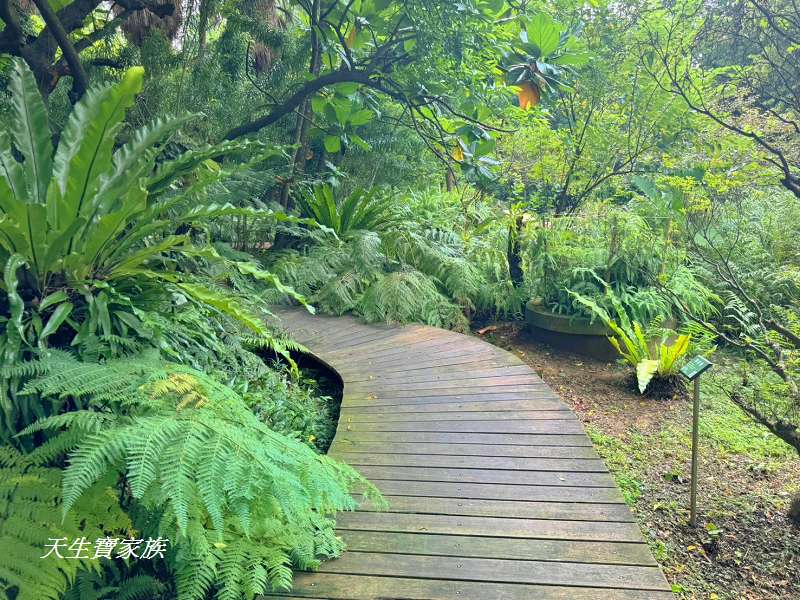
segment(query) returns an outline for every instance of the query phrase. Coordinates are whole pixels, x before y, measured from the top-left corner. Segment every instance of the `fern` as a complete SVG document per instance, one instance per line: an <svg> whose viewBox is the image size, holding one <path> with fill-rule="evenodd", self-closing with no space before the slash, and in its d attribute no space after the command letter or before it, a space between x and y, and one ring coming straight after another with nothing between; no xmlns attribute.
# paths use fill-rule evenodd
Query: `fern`
<svg viewBox="0 0 800 600"><path fill-rule="evenodd" d="M102 572L92 571L78 571L74 584L63 596L61 600L150 600L154 598L163 598L166 591L166 586L152 576L144 574L133 575L126 573L127 569L121 568L114 562L104 560Z"/></svg>
<svg viewBox="0 0 800 600"><path fill-rule="evenodd" d="M111 489L114 479L110 474L104 473L86 488L82 502L62 520L54 519L54 513L64 505L61 495L61 470L37 466L25 456L9 446L1 446L0 452L0 597L21 600L59 600L76 579L88 571L97 571L100 567L99 561L89 558L59 559L54 555L43 558L52 539L66 538L67 543L82 537L92 541L100 537L125 537L133 528L128 516L121 510L117 496ZM63 546L59 549L63 556L71 556Z"/></svg>
<svg viewBox="0 0 800 600"><path fill-rule="evenodd" d="M174 364L154 364L152 358L120 360L103 365L84 364L62 353L41 362L52 370L29 384L28 389L45 397L69 395L89 408L41 420L22 434L49 430L54 447L71 448L63 480L62 512L68 516L84 503L87 491L106 476L123 475L126 493L150 514L162 514L156 533L173 541L177 584L180 598L199 599L213 589L219 598L236 597L245 586L260 592L286 588L291 578L290 565L315 566L318 556L341 552L329 515L356 506L349 492L355 485L380 504L378 492L352 469L268 428L250 411L240 395L200 371ZM239 570L246 561L260 566L255 575L242 579Z"/></svg>
<svg viewBox="0 0 800 600"><path fill-rule="evenodd" d="M507 276L507 271L484 269L468 257L463 242L457 236L434 229L420 229L411 222L387 231L350 231L345 240L312 236L303 240L300 248L283 250L272 254L269 268L285 282L304 295L322 311L337 314L353 311L369 320L396 322L421 322L431 325L465 330L467 326L466 314L483 311L506 315L519 314L522 296L514 293ZM490 263L499 256L494 254Z"/></svg>
<svg viewBox="0 0 800 600"><path fill-rule="evenodd" d="M585 297L575 291L569 291L570 295L580 304L596 315L613 334L607 339L627 364L634 369L640 393L644 393L654 377L666 380L677 376L680 363L688 352L691 344L691 334L679 334L671 344L666 343L667 338L671 336L672 332L661 329L661 340L644 330L639 321L631 320L625 308L610 286L606 286L605 298L615 311L615 319L593 299Z"/></svg>
<svg viewBox="0 0 800 600"><path fill-rule="evenodd" d="M402 270L382 276L367 288L357 304L358 312L364 315L367 320L376 321L396 321L403 322L420 321L434 326L464 330L468 330L468 324L461 308L450 301L440 292L432 279L417 271L411 270Z"/></svg>

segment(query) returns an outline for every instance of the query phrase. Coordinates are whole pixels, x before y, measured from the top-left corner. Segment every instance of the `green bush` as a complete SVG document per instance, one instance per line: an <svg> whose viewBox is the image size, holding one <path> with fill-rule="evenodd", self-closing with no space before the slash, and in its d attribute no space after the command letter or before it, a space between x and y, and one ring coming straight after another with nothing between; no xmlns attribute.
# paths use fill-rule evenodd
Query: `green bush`
<svg viewBox="0 0 800 600"><path fill-rule="evenodd" d="M717 299L686 264L685 250L664 236L663 230L651 228L645 219L633 211L605 203L593 203L584 207L575 215L558 217L543 222L534 228L533 238L529 246L528 276L534 295L547 309L560 314L593 317L593 313L575 300L570 291L592 299L607 310L614 310L607 302L604 286L609 285L631 316L643 323L680 317L679 312L669 296L660 290L659 285L667 288L700 315L711 316Z"/></svg>
<svg viewBox="0 0 800 600"><path fill-rule="evenodd" d="M242 216L286 222L293 219L267 211L199 202L198 191L221 179L222 169L206 161L245 149L260 155L261 144L233 143L192 151L158 162L162 140L184 122L185 118L157 120L115 150L115 140L143 79L141 69L128 70L120 84L91 88L77 104L53 151L44 106L28 68L15 60L12 81L14 114L11 135L0 133L0 265L0 325L2 421L0 425L0 589L4 597L19 600L139 594L190 599L246 597L291 586L291 566L309 568L342 550L331 516L337 511L355 507L350 491L354 485L380 503L376 490L353 470L318 453L297 438L323 426L312 419L321 399L292 387L286 395L294 413L287 421L275 407L286 376L274 373L252 350L259 348L286 355L298 345L274 336L265 324L264 294L278 293L305 304L304 299L248 257L210 244L204 225L215 219ZM164 560L141 561L130 569L119 561L38 559L49 538L130 537L168 538L171 544ZM254 404L274 403L263 420L251 410ZM269 375L279 382L258 387ZM310 420L296 431L295 419Z"/></svg>
<svg viewBox="0 0 800 600"><path fill-rule="evenodd" d="M286 236L292 241L265 255L271 270L323 311L339 314L352 311L372 321L415 322L461 330L467 330L468 318L476 315L511 316L519 314L523 294L510 283L505 253L505 230L500 223L492 223L498 212L491 210L465 218L454 196L439 192L394 196L392 209L387 208L386 200L376 200L377 194L354 193L339 206L334 203L332 192L319 187L313 199L315 210L310 209L311 198L303 201L304 215L312 215L320 224L341 233L339 237L291 225ZM476 229L473 217L486 221ZM342 218L351 213L362 218Z"/></svg>

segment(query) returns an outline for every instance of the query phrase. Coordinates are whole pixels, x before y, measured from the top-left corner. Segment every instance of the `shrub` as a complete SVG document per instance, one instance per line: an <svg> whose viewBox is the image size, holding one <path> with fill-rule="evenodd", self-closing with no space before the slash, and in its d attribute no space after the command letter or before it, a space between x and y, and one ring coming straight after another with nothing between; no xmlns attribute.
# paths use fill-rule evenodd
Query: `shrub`
<svg viewBox="0 0 800 600"><path fill-rule="evenodd" d="M658 338L647 334L639 322L631 320L618 298L607 287L606 296L609 304L614 308L617 319L613 319L608 312L594 301L575 292L570 292L576 301L596 315L613 333L609 340L625 362L634 369L639 391L643 395L654 378L669 383L677 381L682 360L690 348L691 336L687 334L673 336L673 332L663 330ZM676 338L670 343L666 343L669 337Z"/></svg>

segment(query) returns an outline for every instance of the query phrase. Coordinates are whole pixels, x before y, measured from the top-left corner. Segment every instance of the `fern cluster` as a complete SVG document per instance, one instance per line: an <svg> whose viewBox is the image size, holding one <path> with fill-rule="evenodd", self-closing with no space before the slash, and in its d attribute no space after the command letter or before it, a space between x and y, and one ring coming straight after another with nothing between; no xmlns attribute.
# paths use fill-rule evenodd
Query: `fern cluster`
<svg viewBox="0 0 800 600"><path fill-rule="evenodd" d="M92 540L109 535L123 538L134 528L127 514L121 509L112 474L107 472L100 474L85 489L81 503L61 519L55 517L64 507L61 495L61 470L43 465L41 457L27 456L9 446L0 446L0 558L0 597L4 600L59 600L83 572L100 572L101 562L87 558L58 558L54 555L44 558L47 545L54 539L64 538L70 541L83 537Z"/></svg>
<svg viewBox="0 0 800 600"><path fill-rule="evenodd" d="M71 396L84 408L42 419L22 432L26 436L48 432L49 440L28 456L36 462L51 462L64 453L68 454L59 509L68 518L85 510L93 488L104 481L120 479L120 493L147 518L137 526L172 541L169 562L178 598L189 600L205 598L211 592L218 598L249 598L272 589L288 589L291 581L291 567L314 568L321 557L337 555L343 547L334 532L332 514L355 507L349 491L356 485L369 496L379 498L376 490L352 469L314 451L302 443L273 431L254 415L238 393L198 370L159 361L156 356L111 361L103 365L82 363L65 352L52 352L38 367L45 373L28 384L25 391L46 398ZM51 505L46 519L54 519Z"/></svg>
<svg viewBox="0 0 800 600"><path fill-rule="evenodd" d="M458 232L459 223L443 223L416 209L417 196L396 196L392 214L388 216L386 202L377 203L372 212L359 208L354 198L362 202L375 202L371 196L351 195L337 209L330 194L317 193L315 211L309 212L342 235L327 234L323 231L291 228L284 235L292 241L281 248L267 253L265 257L271 271L323 311L338 314L353 312L373 321L416 322L460 330L468 329L468 319L478 313L508 316L519 313L522 297L511 285L505 255L501 249L505 242L497 228L478 235ZM444 193L429 193L425 198L430 203L437 203L443 211L455 209L454 198ZM370 217L358 220L354 217L365 214ZM341 221L348 223L347 229L340 226ZM280 300L280 294L274 294L273 299Z"/></svg>
<svg viewBox="0 0 800 600"><path fill-rule="evenodd" d="M667 287L684 304L692 307L695 313L707 317L714 313L718 298L701 280L694 269L687 266L686 251L670 241L661 229L651 226L645 218L635 212L602 202L586 204L577 214L543 223L534 229L533 238L528 245L527 278L531 283L533 295L551 311L562 314L592 317L593 313L575 299L570 291L592 299L606 310L613 312L614 308L607 301L605 287L610 284L616 298L623 304L632 317L644 323L676 317L678 311L672 299L659 286Z"/></svg>

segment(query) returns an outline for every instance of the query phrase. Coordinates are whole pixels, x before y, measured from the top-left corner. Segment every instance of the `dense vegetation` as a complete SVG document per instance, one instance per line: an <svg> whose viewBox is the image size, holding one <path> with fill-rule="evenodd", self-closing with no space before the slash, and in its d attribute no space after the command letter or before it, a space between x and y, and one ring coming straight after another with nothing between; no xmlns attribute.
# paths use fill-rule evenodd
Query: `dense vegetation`
<svg viewBox="0 0 800 600"><path fill-rule="evenodd" d="M315 451L331 430L319 393L301 377L290 353L299 349L270 319L269 305L289 302L333 314L351 312L373 321L419 322L468 332L471 322L522 318L526 301L549 312L604 322L642 393L679 392L677 372L688 354L724 352L729 365L721 392L740 410L800 453L800 11L792 0L579 1L283 0L184 3L162 0L0 0L0 355L0 598L252 598L262 592L291 586L291 567L307 568L342 551L331 516L354 505L351 492L377 493L354 470ZM40 560L49 538L169 538L162 560Z"/></svg>

